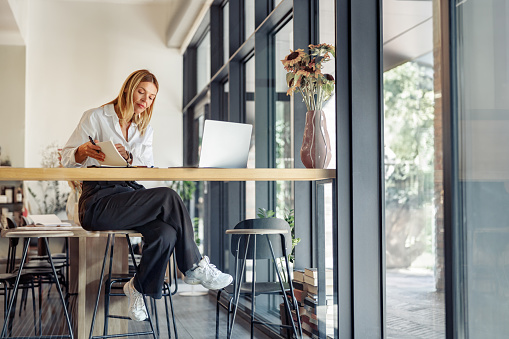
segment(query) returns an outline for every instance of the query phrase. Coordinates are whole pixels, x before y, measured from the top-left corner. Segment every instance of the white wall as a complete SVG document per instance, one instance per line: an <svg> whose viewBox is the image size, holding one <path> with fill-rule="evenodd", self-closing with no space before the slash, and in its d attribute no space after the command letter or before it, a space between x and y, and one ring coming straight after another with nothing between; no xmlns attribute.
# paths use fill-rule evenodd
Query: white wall
<svg viewBox="0 0 509 339"><path fill-rule="evenodd" d="M12 166L19 167L24 167L25 105L25 46L12 46L0 45L0 85L0 101L1 105L0 114L0 142L1 152L0 159L4 161L8 158L11 162Z"/></svg>
<svg viewBox="0 0 509 339"><path fill-rule="evenodd" d="M26 38L26 124L25 167L39 167L41 162L41 151L54 142L63 147L85 110L102 105L116 97L125 78L136 69L147 68L158 77L160 87L151 124L155 130L154 145L155 166L164 167L182 164L182 58L177 50L165 47L165 34L172 9L171 2L158 2L146 4L126 4L53 0L31 1L28 7L28 23Z"/></svg>

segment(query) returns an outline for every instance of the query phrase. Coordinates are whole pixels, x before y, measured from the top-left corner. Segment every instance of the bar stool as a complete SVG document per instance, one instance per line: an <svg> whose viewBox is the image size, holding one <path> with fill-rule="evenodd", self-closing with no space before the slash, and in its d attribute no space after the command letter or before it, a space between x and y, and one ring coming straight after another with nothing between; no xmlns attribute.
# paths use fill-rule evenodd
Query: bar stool
<svg viewBox="0 0 509 339"><path fill-rule="evenodd" d="M133 230L118 230L116 231L95 232L98 233L107 233L108 237L103 262L94 312L90 332L89 339L98 338L110 338L126 336L152 335L156 339L156 332L154 329L152 318L150 314L146 298L142 291L145 306L147 310L148 320L150 327L150 331L137 332L133 333L131 332L123 334L114 334L108 335L108 319L110 318L130 320L128 316L112 315L109 314L110 296L124 296L124 293L118 293L112 292L114 284L128 282L133 276L129 274L118 274L112 275L112 267L115 238L115 234L125 234L130 253L132 263L137 274L138 272L138 267L132 245L128 234L139 233ZM93 336L93 333L100 295L101 289L104 279L105 268L108 257L108 252L110 253L109 266L109 270L105 285L105 294L104 299L105 303L103 336ZM173 306L171 296L172 294L169 286L165 281L163 292L163 297L169 296L173 316ZM175 335L177 336L175 321L173 317ZM171 329L168 322L168 332L170 333ZM168 310L166 307L166 312L168 316Z"/></svg>
<svg viewBox="0 0 509 339"><path fill-rule="evenodd" d="M235 270L233 291L226 288L219 291L217 296L218 306L220 305L220 296L223 291L233 295L229 301L228 306L222 305L228 312L227 337L231 338L239 301L240 295L250 295L252 300L250 321L251 327L251 338L254 338L254 324L260 324L291 329L297 338L302 338L300 318L298 304L294 294L291 278L284 284L275 258L284 257L286 276L290 276L286 247L291 248L291 238L284 236L290 233L290 227L285 220L274 218L265 218L263 219L250 219L242 221L236 225L234 229L227 230L225 234L232 234L231 245L231 251L235 258ZM282 295L290 325L268 323L255 320L256 296L260 294L274 294L275 292ZM256 277L256 262L259 258L272 260L277 277L278 282L257 282ZM241 283L246 272L246 259L252 259L252 283ZM297 326L291 314L291 305L295 311L297 318ZM216 338L218 335L218 308L216 309ZM257 242L257 237L261 237L267 241ZM239 260L242 260L242 266L239 271ZM291 296L286 297L289 291ZM292 303L287 300L291 297Z"/></svg>
<svg viewBox="0 0 509 339"><path fill-rule="evenodd" d="M66 237L74 236L74 233L70 231L44 231L32 230L28 231L24 230L5 231L5 237L10 238L24 238L24 247L21 261L14 286L13 293L10 299L8 310L4 318L4 322L0 338L6 338L7 322L8 324L14 301L19 285L20 279L27 256L29 244L31 238L42 238L48 254L50 264L56 283L63 309L69 333L68 335L52 336L56 338L74 338L72 327L66 304L51 255L47 238ZM39 338L43 337L41 332L38 336L28 337L24 336L24 338Z"/></svg>

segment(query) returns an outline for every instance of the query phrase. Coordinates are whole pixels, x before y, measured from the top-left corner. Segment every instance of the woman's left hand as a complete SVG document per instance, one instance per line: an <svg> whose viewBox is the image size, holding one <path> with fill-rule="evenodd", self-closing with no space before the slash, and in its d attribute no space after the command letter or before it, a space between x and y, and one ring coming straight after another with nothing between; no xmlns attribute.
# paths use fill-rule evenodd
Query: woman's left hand
<svg viewBox="0 0 509 339"><path fill-rule="evenodd" d="M120 154L126 161L129 160L129 154L125 148L122 144L115 144L115 145L117 149Z"/></svg>

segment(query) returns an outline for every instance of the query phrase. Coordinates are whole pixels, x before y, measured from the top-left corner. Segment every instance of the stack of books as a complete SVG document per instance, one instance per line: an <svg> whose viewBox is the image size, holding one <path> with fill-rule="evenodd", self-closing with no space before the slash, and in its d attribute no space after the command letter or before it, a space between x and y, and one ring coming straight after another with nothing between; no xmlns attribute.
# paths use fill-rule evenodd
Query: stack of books
<svg viewBox="0 0 509 339"><path fill-rule="evenodd" d="M320 319L321 321L325 321L327 330L327 334L333 334L333 310L332 306L333 302L333 273L332 269L326 269L325 300L319 303L318 296L318 288L319 284L318 279L318 270L315 268L305 268L303 276L302 291L306 291L302 301L303 309L300 313L303 332L306 335L311 338L319 338L318 324L320 315L325 316L325 319ZM320 308L325 308L322 313ZM295 270L294 272L294 282L295 280ZM300 274L296 275L300 278Z"/></svg>

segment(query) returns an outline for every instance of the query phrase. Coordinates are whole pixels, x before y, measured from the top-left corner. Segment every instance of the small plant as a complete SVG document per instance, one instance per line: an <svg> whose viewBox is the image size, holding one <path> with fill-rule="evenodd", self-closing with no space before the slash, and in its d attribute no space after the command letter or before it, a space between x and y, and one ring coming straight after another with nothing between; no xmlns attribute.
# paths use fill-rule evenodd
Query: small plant
<svg viewBox="0 0 509 339"><path fill-rule="evenodd" d="M196 188L195 182L189 181L169 181L171 182L167 182L168 187L172 188L181 198L184 202L191 200Z"/></svg>
<svg viewBox="0 0 509 339"><path fill-rule="evenodd" d="M200 218L196 217L194 217L193 220L194 235L194 239L196 243L197 246L199 246L201 242L201 240L199 237L199 226Z"/></svg>

